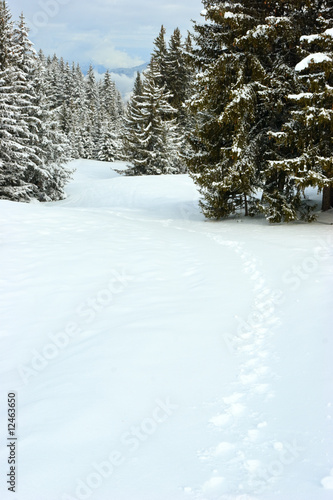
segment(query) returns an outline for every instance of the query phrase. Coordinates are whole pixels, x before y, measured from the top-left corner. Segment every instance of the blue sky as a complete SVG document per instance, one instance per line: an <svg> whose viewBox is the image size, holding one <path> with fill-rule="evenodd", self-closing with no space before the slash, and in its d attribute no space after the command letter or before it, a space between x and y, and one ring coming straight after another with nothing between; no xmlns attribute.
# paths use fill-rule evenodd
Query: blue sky
<svg viewBox="0 0 333 500"><path fill-rule="evenodd" d="M199 20L202 7L201 0L179 0L174 2L165 0L24 0L8 0L9 7L15 20L23 12L31 29L30 36L37 50L42 48L46 54L56 53L66 60L78 62L84 66L90 63L97 65L102 65L109 68L132 67L148 61L151 52L154 38L158 35L162 23L166 28L169 36L177 25L185 36L192 25L191 19Z"/></svg>

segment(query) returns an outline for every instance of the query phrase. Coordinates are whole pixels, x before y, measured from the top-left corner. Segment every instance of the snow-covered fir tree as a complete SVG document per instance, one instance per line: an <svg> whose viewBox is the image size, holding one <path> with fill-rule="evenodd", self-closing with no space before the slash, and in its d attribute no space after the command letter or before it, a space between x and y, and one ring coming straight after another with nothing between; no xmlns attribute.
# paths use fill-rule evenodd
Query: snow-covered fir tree
<svg viewBox="0 0 333 500"><path fill-rule="evenodd" d="M71 71L74 84L70 101L71 113L71 120L69 133L69 137L72 149L73 156L77 158L83 158L85 154L84 149L83 133L84 129L86 108L85 103L85 80L79 64L73 63Z"/></svg>
<svg viewBox="0 0 333 500"><path fill-rule="evenodd" d="M58 116L55 110L51 110L47 95L47 83L45 75L45 67L40 61L34 71L34 77L33 81L34 91L34 101L38 110L38 114L39 122L36 131L35 141L39 150L40 166L30 172L31 178L39 190L36 197L41 201L47 201L60 199L65 197L64 188L70 177L71 172L64 166L72 157L72 150L69 139L61 130L57 119Z"/></svg>
<svg viewBox="0 0 333 500"><path fill-rule="evenodd" d="M144 175L174 173L178 172L177 159L180 141L176 121L170 118L178 111L169 104L170 94L165 90L165 86L160 86L161 76L158 63L153 57L145 74L141 90L141 83L138 76L134 95L130 103L125 120L124 133L124 141L128 159L132 165L126 172L127 175Z"/></svg>
<svg viewBox="0 0 333 500"><path fill-rule="evenodd" d="M267 73L258 58L249 34L255 33L260 23L259 14L254 10L247 9L237 2L215 2L205 1L205 24L194 24L196 46L192 54L198 71L193 95L190 101L190 107L196 118L196 129L191 139L194 154L188 159L190 175L198 186L203 198L200 204L204 214L208 217L215 218L225 217L243 207L246 214L251 213L256 204L254 194L259 186L260 178L258 174L262 159L261 151L262 125L260 118L261 109L258 100L258 93L265 88Z"/></svg>
<svg viewBox="0 0 333 500"><path fill-rule="evenodd" d="M306 149L306 141L301 144L301 132L299 138L295 141L298 134L296 130L300 127L299 115L296 109L301 103L289 96L297 96L309 90L309 84L305 84L296 68L300 60L304 55L300 49L301 38L315 32L319 29L320 5L325 4L321 0L317 2L295 0L288 2L279 1L275 12L267 18L269 31L274 26L273 36L270 37L272 50L270 69L271 82L276 93L272 100L279 111L267 133L269 141L265 151L267 155L264 172L264 192L261 207L269 221L273 222L290 221L299 219L312 220L311 207L307 202L304 196L304 189L308 186L315 186L320 187L320 179L315 174L311 165L311 161L304 161L307 156Z"/></svg>
<svg viewBox="0 0 333 500"><path fill-rule="evenodd" d="M191 36L189 33L184 43L179 28L176 28L171 36L167 49L165 60L165 81L166 89L171 93L170 102L171 106L178 110L175 116L178 127L182 137L179 158L179 172L185 172L187 169L185 159L190 153L190 145L188 139L189 134L193 127L193 121L186 105L186 101L190 98L192 90L192 83L194 76L194 71L188 56L192 51L192 45Z"/></svg>
<svg viewBox="0 0 333 500"><path fill-rule="evenodd" d="M98 159L105 161L114 161L120 158L122 146L121 139L121 133L123 118L123 109L122 100L120 94L111 78L111 74L107 71L99 88L100 114L100 122L101 126L98 144Z"/></svg>
<svg viewBox="0 0 333 500"><path fill-rule="evenodd" d="M24 75L24 93L29 101L29 105L21 110L30 132L29 147L31 151L26 160L26 167L25 177L26 181L33 185L33 196L40 201L56 200L64 197L64 187L69 177L69 172L64 168L64 164L70 159L70 148L69 141L60 131L49 108L46 98L46 86L43 78L44 70L38 58L28 37L28 32L23 15L14 33L19 55L18 64Z"/></svg>
<svg viewBox="0 0 333 500"><path fill-rule="evenodd" d="M323 190L323 201L322 206L324 210L333 206L333 191L332 187L333 171L333 61L333 17L332 13L333 7L326 1L313 1L306 11L306 21L303 34L300 39L299 55L301 59L295 67L299 92L288 94L289 117L283 124L280 131L275 134L275 140L282 152L277 160L270 162L273 169L282 171L294 188L293 203L297 209L303 211L303 218L312 220L311 210L302 200L305 188L311 186Z"/></svg>
<svg viewBox="0 0 333 500"><path fill-rule="evenodd" d="M46 59L46 73L50 91L50 99L53 108L57 114L61 129L69 139L72 151L72 156L76 158L99 159L118 159L121 147L120 138L124 110L121 96L110 76L109 71L105 74L102 83L96 80L94 69L91 65L85 78L79 65L73 63L71 67L61 59L55 57Z"/></svg>
<svg viewBox="0 0 333 500"><path fill-rule="evenodd" d="M248 215L260 209L270 222L290 221L304 216L303 203L303 188L311 184L303 171L301 181L284 159L293 160L298 154L290 141L282 141L285 126L294 119L292 114L294 105L288 97L302 92L302 82L295 69L299 59L299 43L301 35L310 35L320 14L318 9L326 3L295 0L289 2L277 1L242 0L241 2L224 2L204 1L206 23L195 25L196 45L192 55L198 70L194 93L190 105L197 122L196 130L191 139L195 153L189 159L190 174L198 185L203 198L200 206L207 217L224 217L243 207ZM256 201L255 195L259 188L263 190L262 201ZM321 186L318 177L316 186Z"/></svg>
<svg viewBox="0 0 333 500"><path fill-rule="evenodd" d="M160 87L167 85L167 78L166 74L167 70L167 64L166 60L167 56L167 46L165 38L166 30L162 24L159 34L154 41L154 49L152 53L152 59L154 59L158 66L159 70L159 77L157 77L156 82Z"/></svg>
<svg viewBox="0 0 333 500"><path fill-rule="evenodd" d="M170 103L178 112L178 123L186 121L185 114L186 109L183 105L189 96L189 77L188 66L185 54L184 53L184 46L180 30L176 28L170 38L168 49L165 56L164 64L165 80L167 90L172 94L170 101Z"/></svg>
<svg viewBox="0 0 333 500"><path fill-rule="evenodd" d="M189 55L192 49L190 33L184 43L179 29L175 29L167 46L165 39L166 29L162 26L159 35L154 41L154 48L149 71L143 75L143 84L138 74L134 87L134 91L127 107L124 125L124 156L131 161L141 162L143 133L142 128L145 121L142 115L142 109L147 105L149 92L156 97L156 88L163 94L163 104L159 105L158 113L161 123L168 123L169 131L160 135L165 137L164 149L169 152L168 157L167 167L157 169L158 172L169 173L184 173L187 169L185 158L189 154L190 146L187 136L194 123L188 112L186 101L190 96L194 71ZM129 174L144 172L141 168L130 169ZM153 80L154 85L150 86ZM154 171L150 168L151 174ZM152 68L154 75L152 78Z"/></svg>
<svg viewBox="0 0 333 500"><path fill-rule="evenodd" d="M15 42L14 27L10 12L5 1L0 1L0 198L5 198L17 201L28 201L32 196L33 186L26 182L25 177L27 166L27 158L34 152L28 146L31 136L28 125L24 118L21 109L27 109L31 101L24 94L24 72L18 67L20 56L18 47Z"/></svg>
<svg viewBox="0 0 333 500"><path fill-rule="evenodd" d="M139 135L141 131L141 125L142 121L141 116L141 107L143 103L142 95L143 89L141 74L137 72L131 97L127 105L124 117L123 140L123 159L131 159L136 155L139 159L137 147L140 143L139 139Z"/></svg>
<svg viewBox="0 0 333 500"><path fill-rule="evenodd" d="M22 15L16 28L11 20L11 16L5 2L0 2L0 50L2 54L0 68L0 154L1 161L0 178L0 197L18 201L28 201L33 198L43 201L59 199L64 196L63 188L68 180L70 173L62 166L68 157L65 153L66 145L66 138L57 136L57 129L46 110L42 105L45 88L41 85L38 59L30 41L24 19ZM46 144L48 135L52 137L52 141Z"/></svg>

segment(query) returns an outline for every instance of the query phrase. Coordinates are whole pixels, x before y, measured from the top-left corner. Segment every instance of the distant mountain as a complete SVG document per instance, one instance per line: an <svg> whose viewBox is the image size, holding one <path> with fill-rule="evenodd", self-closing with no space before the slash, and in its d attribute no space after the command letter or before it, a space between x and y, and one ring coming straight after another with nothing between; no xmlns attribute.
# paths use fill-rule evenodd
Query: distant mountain
<svg viewBox="0 0 333 500"><path fill-rule="evenodd" d="M101 65L94 65L96 64L92 65L94 70L95 70L100 74L104 74L107 70L107 68ZM84 75L86 75L90 66L90 64L81 64L81 69Z"/></svg>
<svg viewBox="0 0 333 500"><path fill-rule="evenodd" d="M130 68L123 68L109 69L109 72L112 73L111 79L115 82L116 86L121 93L124 100L127 101L130 97L133 87L135 78L137 72L142 72L148 67L148 63L141 64L143 65ZM94 65L93 67L100 75L104 75L108 69L104 66L100 65ZM84 74L86 75L88 71L90 65L82 65L81 68Z"/></svg>
<svg viewBox="0 0 333 500"><path fill-rule="evenodd" d="M135 76L137 72L141 72L140 73L146 69L148 65L148 63L147 63L142 64L142 65L130 68L123 68L109 69L110 73L112 73L120 75L124 75L130 78ZM108 70L105 66L101 65L93 65L93 68L100 74L104 74ZM89 67L89 65L82 65L81 68L84 74L87 74Z"/></svg>
<svg viewBox="0 0 333 500"><path fill-rule="evenodd" d="M146 63L142 64L142 65L131 68L120 68L112 69L108 70L112 73L113 73L121 75L125 75L129 77L134 77L138 71L140 73L146 69L148 65L148 63Z"/></svg>

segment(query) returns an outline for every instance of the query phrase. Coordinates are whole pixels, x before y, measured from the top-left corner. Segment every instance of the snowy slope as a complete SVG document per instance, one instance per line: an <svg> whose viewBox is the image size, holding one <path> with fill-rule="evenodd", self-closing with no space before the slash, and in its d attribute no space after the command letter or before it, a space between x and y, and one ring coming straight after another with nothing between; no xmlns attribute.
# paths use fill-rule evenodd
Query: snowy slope
<svg viewBox="0 0 333 500"><path fill-rule="evenodd" d="M64 201L46 204L23 204L1 201L1 347L0 498L26 500L183 500L327 500L333 498L333 417L331 307L333 264L333 213L322 214L316 224L269 225L263 220L238 217L222 222L206 222L197 207L198 194L191 180L185 176L122 177L113 170L123 165L78 160L72 164L77 170ZM16 495L7 491L7 418L6 399L8 391L17 391L18 478Z"/></svg>

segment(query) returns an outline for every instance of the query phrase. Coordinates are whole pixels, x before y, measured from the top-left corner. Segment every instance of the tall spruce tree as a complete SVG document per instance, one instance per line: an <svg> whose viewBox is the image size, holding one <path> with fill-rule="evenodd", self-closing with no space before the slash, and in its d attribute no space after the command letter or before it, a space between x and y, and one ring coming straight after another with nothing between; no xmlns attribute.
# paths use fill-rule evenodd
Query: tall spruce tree
<svg viewBox="0 0 333 500"><path fill-rule="evenodd" d="M43 201L55 200L64 197L63 188L69 177L69 172L64 168L63 164L68 158L65 152L68 145L64 136L59 137L56 130L57 122L51 117L46 103L47 99L45 86L42 82L42 69L43 60L42 53L38 59L28 36L28 31L22 14L15 29L5 2L0 2L0 52L2 56L0 66L0 173L0 197L18 201L28 201L33 198Z"/></svg>
<svg viewBox="0 0 333 500"><path fill-rule="evenodd" d="M138 147L140 144L140 137L142 121L141 112L141 106L143 105L143 101L142 97L143 89L141 74L137 72L131 97L128 103L125 111L124 120L123 137L124 159L131 159L135 156L140 159L138 152Z"/></svg>
<svg viewBox="0 0 333 500"><path fill-rule="evenodd" d="M122 106L118 105L122 102L114 82L111 79L111 74L107 71L99 90L100 112L100 117L101 127L98 148L98 159L105 161L113 161L120 158L121 142L120 138L123 114Z"/></svg>
<svg viewBox="0 0 333 500"><path fill-rule="evenodd" d="M319 145L320 140L309 155L308 146L305 132L301 124L304 113L301 109L305 100L297 98L309 91L309 81L304 86L305 80L299 77L297 69L300 58L304 56L304 51L300 49L300 43L301 37L310 35L320 30L320 10L327 0L309 1L294 0L289 2L278 2L277 11L266 20L275 28L276 33L271 43L273 56L270 73L276 95L274 101L279 112L267 133L269 141L266 149L267 157L264 173L264 192L261 207L270 222L290 221L299 219L312 220L311 207L307 203L304 197L304 191L307 186L314 186L321 187L321 183L313 153L322 149ZM310 129L314 130L311 124Z"/></svg>
<svg viewBox="0 0 333 500"><path fill-rule="evenodd" d="M189 160L190 174L199 187L204 199L201 203L203 211L207 217L225 217L243 206L249 215L257 210L262 210L270 222L276 222L294 220L302 216L302 190L306 183L304 174L300 183L285 161L295 157L295 149L288 141L282 142L283 132L281 128L291 120L293 105L287 95L296 95L302 91L302 84L295 70L299 57L299 42L301 35L310 35L318 17L318 10L326 1L294 0L287 2L280 0L243 0L239 2L218 2L204 1L206 24L195 25L196 47L193 52L198 71L194 95L190 104L197 121L196 132L191 139L195 153ZM254 194L259 188L263 189L263 196L260 203L255 200Z"/></svg>
<svg viewBox="0 0 333 500"><path fill-rule="evenodd" d="M34 102L38 110L38 125L34 139L36 146L38 147L39 165L29 171L29 175L31 180L37 188L34 196L41 201L54 201L65 197L64 188L71 175L71 171L67 169L65 165L72 157L72 150L69 139L61 130L57 119L58 115L55 110L51 110L49 99L47 98L48 88L46 77L46 71L44 66L40 60L34 71L34 77L33 81L34 91Z"/></svg>
<svg viewBox="0 0 333 500"><path fill-rule="evenodd" d="M156 80L156 83L162 88L167 82L166 71L167 73L167 64L166 60L167 56L167 47L165 39L166 31L165 27L162 24L159 34L154 41L154 49L152 55L152 57L157 64L159 69L159 76Z"/></svg>
<svg viewBox="0 0 333 500"><path fill-rule="evenodd" d="M83 158L85 154L84 150L83 135L85 120L86 107L85 84L84 76L79 65L74 63L73 62L71 71L72 75L73 87L70 103L71 113L71 120L69 128L69 137L73 153L76 158Z"/></svg>
<svg viewBox="0 0 333 500"><path fill-rule="evenodd" d="M165 64L166 86L168 90L172 95L170 104L178 110L178 120L180 120L180 115L183 119L185 113L184 112L183 104L188 96L188 85L189 87L187 66L183 50L183 45L180 31L177 27L171 36L165 58Z"/></svg>
<svg viewBox="0 0 333 500"><path fill-rule="evenodd" d="M46 86L44 80L44 70L38 58L28 37L28 30L22 14L14 35L18 50L18 65L24 76L24 84L23 91L29 104L21 109L22 114L28 126L30 134L29 141L30 153L26 160L25 180L33 186L33 196L40 201L49 201L64 198L64 187L70 176L70 172L63 166L70 159L70 147L68 139L59 131L57 123L54 119L53 113L49 109L46 97Z"/></svg>
<svg viewBox="0 0 333 500"><path fill-rule="evenodd" d="M34 153L33 149L29 146L32 136L27 119L27 111L31 103L31 97L25 93L26 77L23 64L21 47L17 44L14 27L10 12L5 1L0 1L0 8L0 158L1 162L0 179L0 198L5 198L17 201L28 201L33 195L33 185L26 181L26 170L32 164L31 159Z"/></svg>
<svg viewBox="0 0 333 500"><path fill-rule="evenodd" d="M165 87L160 85L161 75L159 68L159 64L153 57L145 74L141 95L135 95L133 106L130 102L129 111L125 120L125 141L127 154L132 166L126 171L126 175L146 175L172 173L176 173L175 161L178 139L176 121L166 118L176 113L175 109L169 105L170 94L165 91ZM138 92L140 85L137 77L136 84Z"/></svg>
<svg viewBox="0 0 333 500"><path fill-rule="evenodd" d="M256 204L254 194L260 184L262 128L262 111L258 97L260 91L266 90L268 77L252 45L247 34L256 30L261 20L255 9L247 9L239 2L212 2L204 1L206 23L194 25L196 47L193 51L193 59L198 71L193 95L190 106L196 117L196 129L191 139L194 154L188 159L190 175L198 186L204 200L200 202L203 213L208 217L213 218L225 217L244 207L246 214L251 213Z"/></svg>
<svg viewBox="0 0 333 500"><path fill-rule="evenodd" d="M287 95L290 111L289 116L275 137L276 142L282 151L279 158L271 163L273 168L282 171L294 186L294 202L299 210L303 211L303 217L309 220L313 218L308 206L302 201L304 190L308 187L316 187L323 191L323 199L322 208L327 209L333 206L333 141L332 137L333 129L333 55L333 29L328 27L333 25L333 7L329 7L329 1L313 1L306 11L307 17L303 34L300 39L299 54L301 60L295 67L299 84L299 92Z"/></svg>
<svg viewBox="0 0 333 500"><path fill-rule="evenodd" d="M180 147L180 153L178 156L178 165L179 172L186 172L186 167L185 158L189 153L189 148L188 135L193 125L186 102L190 97L192 88L192 82L194 75L188 56L189 53L192 49L191 38L190 33L183 43L179 28L176 28L170 38L165 59L165 78L167 90L171 93L170 102L171 106L178 110L175 116L179 130L181 133L182 139Z"/></svg>

